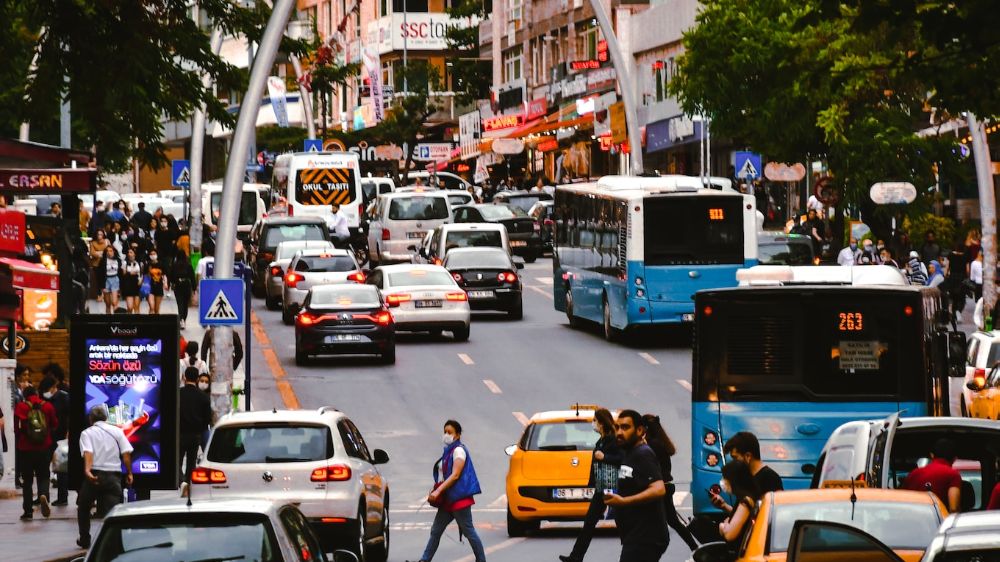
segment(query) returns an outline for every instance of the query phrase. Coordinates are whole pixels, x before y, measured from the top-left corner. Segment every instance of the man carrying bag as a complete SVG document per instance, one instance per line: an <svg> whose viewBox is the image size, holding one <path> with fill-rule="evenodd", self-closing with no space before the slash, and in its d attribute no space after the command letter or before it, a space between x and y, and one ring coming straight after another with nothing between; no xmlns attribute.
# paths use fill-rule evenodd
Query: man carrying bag
<svg viewBox="0 0 1000 562"><path fill-rule="evenodd" d="M91 426L82 432L80 438L80 450L84 460L84 479L78 495L78 514L79 537L76 543L83 548L89 548L91 540L90 531L90 511L95 500L97 504L97 516L103 518L114 505L122 503L123 491L123 479L122 470L124 465L124 486L131 486L133 478L131 463L131 455L133 448L119 427L106 423L108 413L105 405L97 405L90 410L89 419Z"/></svg>

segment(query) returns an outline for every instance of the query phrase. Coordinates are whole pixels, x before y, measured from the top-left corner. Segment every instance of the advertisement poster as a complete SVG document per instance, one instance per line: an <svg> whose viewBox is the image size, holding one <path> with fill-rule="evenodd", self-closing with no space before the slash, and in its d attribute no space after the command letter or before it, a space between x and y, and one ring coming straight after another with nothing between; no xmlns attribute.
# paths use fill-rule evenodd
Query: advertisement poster
<svg viewBox="0 0 1000 562"><path fill-rule="evenodd" d="M82 465L79 458L79 435L87 426L87 413L95 406L106 406L108 414L108 423L121 428L134 449L131 459L136 488L151 489L175 489L177 484L177 428L178 362L177 341L178 329L176 316L160 316L148 318L129 318L127 325L120 316L74 317L71 327L71 386L84 392L72 394L75 400L73 418L82 422L71 426L71 474L75 473L73 460Z"/></svg>

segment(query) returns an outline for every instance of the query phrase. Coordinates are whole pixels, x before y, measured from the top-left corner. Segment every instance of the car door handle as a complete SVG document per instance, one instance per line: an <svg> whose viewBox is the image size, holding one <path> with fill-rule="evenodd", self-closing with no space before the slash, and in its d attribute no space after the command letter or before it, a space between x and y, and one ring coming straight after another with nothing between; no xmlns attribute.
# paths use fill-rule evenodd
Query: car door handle
<svg viewBox="0 0 1000 562"><path fill-rule="evenodd" d="M818 433L821 429L819 425L812 423L805 423L797 426L796 431L804 435L814 435Z"/></svg>

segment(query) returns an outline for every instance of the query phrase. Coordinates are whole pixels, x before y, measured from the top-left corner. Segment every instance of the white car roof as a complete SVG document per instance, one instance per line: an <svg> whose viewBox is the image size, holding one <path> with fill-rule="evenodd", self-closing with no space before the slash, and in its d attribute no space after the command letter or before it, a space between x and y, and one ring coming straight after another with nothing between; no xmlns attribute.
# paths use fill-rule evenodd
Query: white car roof
<svg viewBox="0 0 1000 562"><path fill-rule="evenodd" d="M503 253L504 255L508 255L504 249L500 247L462 247L460 248L454 248L448 251L448 255L456 254L477 253Z"/></svg>
<svg viewBox="0 0 1000 562"><path fill-rule="evenodd" d="M469 231L484 230L506 230L506 228L503 224L493 223L446 223L438 227L445 231L461 231L465 230Z"/></svg>
<svg viewBox="0 0 1000 562"><path fill-rule="evenodd" d="M280 500L254 499L245 498L223 499L200 499L188 505L187 501L179 498L170 498L120 504L109 514L107 518L141 517L153 515L189 513L193 514L227 512L233 513L274 514L280 506L292 504L291 502Z"/></svg>
<svg viewBox="0 0 1000 562"><path fill-rule="evenodd" d="M347 250L328 247L306 247L296 253L296 255L300 257L325 255L338 256L349 256L350 252Z"/></svg>
<svg viewBox="0 0 1000 562"><path fill-rule="evenodd" d="M226 415L218 420L216 427L231 425L243 425L266 422L321 424L329 424L345 416L334 407L322 407L316 410L290 410L286 409L258 410L247 412L234 412Z"/></svg>

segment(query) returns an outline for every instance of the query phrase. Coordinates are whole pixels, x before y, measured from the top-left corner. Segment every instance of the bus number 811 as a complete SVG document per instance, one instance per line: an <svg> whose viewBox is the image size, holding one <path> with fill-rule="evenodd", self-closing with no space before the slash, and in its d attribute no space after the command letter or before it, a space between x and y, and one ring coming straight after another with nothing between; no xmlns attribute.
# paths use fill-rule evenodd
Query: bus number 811
<svg viewBox="0 0 1000 562"><path fill-rule="evenodd" d="M855 312L845 313L839 313L839 330L853 332L863 330L863 314L859 312Z"/></svg>

